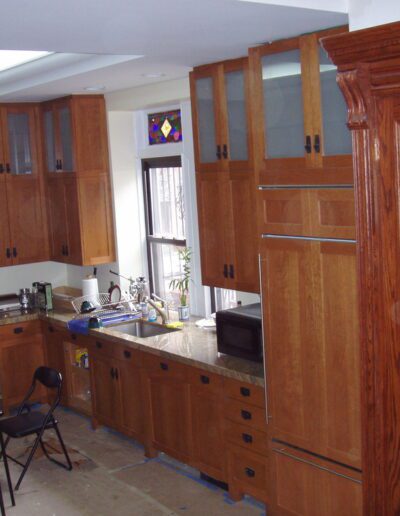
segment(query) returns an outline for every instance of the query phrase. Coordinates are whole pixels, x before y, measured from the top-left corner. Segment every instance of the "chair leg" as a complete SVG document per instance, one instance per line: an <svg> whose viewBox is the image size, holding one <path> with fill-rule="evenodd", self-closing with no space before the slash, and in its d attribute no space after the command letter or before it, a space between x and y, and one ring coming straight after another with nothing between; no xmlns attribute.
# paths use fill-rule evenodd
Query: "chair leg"
<svg viewBox="0 0 400 516"><path fill-rule="evenodd" d="M15 500L14 496L12 483L8 464L8 460L7 455L5 449L6 445L4 442L3 435L1 431L0 434L0 443L1 451L3 458L6 475L8 487L9 489L11 501L13 506L15 506ZM2 495L1 498L1 503L3 503L2 499ZM9 438L7 441L8 442Z"/></svg>
<svg viewBox="0 0 400 516"><path fill-rule="evenodd" d="M1 516L6 516L6 514L5 510L3 497L2 492L1 485L0 488L0 506Z"/></svg>
<svg viewBox="0 0 400 516"><path fill-rule="evenodd" d="M41 437L43 433L43 429L35 441L35 442L31 449L30 453L26 462L24 466L23 465L23 470L19 478L15 487L15 490L18 490L33 457L39 445Z"/></svg>
<svg viewBox="0 0 400 516"><path fill-rule="evenodd" d="M69 455L68 453L57 424L56 422L54 425L54 428L55 430L61 446L66 460L68 465L68 466L66 469L70 470L68 471L72 470L72 464L70 460Z"/></svg>

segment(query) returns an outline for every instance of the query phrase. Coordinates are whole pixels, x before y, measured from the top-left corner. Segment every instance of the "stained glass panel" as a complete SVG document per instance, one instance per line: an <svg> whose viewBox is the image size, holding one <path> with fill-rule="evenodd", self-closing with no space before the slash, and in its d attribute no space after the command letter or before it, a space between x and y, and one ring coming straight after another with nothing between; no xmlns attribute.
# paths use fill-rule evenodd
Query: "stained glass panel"
<svg viewBox="0 0 400 516"><path fill-rule="evenodd" d="M174 110L172 111L149 114L148 117L148 124L149 144L176 143L182 141L181 113L180 110Z"/></svg>

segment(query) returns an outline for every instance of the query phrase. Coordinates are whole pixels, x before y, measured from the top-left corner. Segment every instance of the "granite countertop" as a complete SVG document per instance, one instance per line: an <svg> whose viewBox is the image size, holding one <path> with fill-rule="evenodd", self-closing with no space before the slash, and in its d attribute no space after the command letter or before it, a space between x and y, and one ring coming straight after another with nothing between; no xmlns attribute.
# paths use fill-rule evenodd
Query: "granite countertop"
<svg viewBox="0 0 400 516"><path fill-rule="evenodd" d="M185 323L183 329L152 337L142 338L121 333L116 331L117 327L90 330L90 335L136 349L174 360L228 377L258 385L264 386L263 365L258 363L218 353L217 346L216 333L214 329L199 328L195 324L195 318ZM0 317L0 325L39 319L50 321L63 327L67 327L67 322L73 317L72 313L49 312L48 314L38 312L34 313L17 314L6 318Z"/></svg>

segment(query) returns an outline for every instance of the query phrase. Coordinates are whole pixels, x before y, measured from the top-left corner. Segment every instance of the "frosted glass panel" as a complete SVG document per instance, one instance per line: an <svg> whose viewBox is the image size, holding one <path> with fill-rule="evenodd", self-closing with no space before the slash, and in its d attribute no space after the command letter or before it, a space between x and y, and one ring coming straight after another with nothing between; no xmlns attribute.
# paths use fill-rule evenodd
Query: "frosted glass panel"
<svg viewBox="0 0 400 516"><path fill-rule="evenodd" d="M207 77L196 80L196 91L198 118L198 123L200 146L200 161L203 163L211 163L217 161L216 152L216 143L215 128L214 109L213 86L213 81L212 77Z"/></svg>
<svg viewBox="0 0 400 516"><path fill-rule="evenodd" d="M321 91L323 126L324 136L323 140L324 154L329 155L352 154L351 134L346 125L347 117L347 107L342 94L336 82L336 68L332 63L324 50L321 47L319 51L320 67Z"/></svg>
<svg viewBox="0 0 400 516"><path fill-rule="evenodd" d="M56 156L55 147L54 126L53 111L46 111L44 114L45 143L46 147L46 153L47 169L50 171L56 171Z"/></svg>
<svg viewBox="0 0 400 516"><path fill-rule="evenodd" d="M33 174L30 143L29 120L29 115L26 113L10 113L7 115L8 133L8 138L11 174L20 175Z"/></svg>
<svg viewBox="0 0 400 516"><path fill-rule="evenodd" d="M62 160L62 171L73 171L72 141L71 124L71 120L70 111L68 107L66 107L59 110L60 136L61 134Z"/></svg>
<svg viewBox="0 0 400 516"><path fill-rule="evenodd" d="M264 113L266 140L266 153L268 158L300 157L304 156L304 124L300 56L300 50L295 50L262 57L262 68L264 103Z"/></svg>
<svg viewBox="0 0 400 516"><path fill-rule="evenodd" d="M229 140L228 144L229 160L248 160L247 133L246 106L244 88L244 72L239 70L239 71L230 72L225 74L225 82L228 116L228 134Z"/></svg>

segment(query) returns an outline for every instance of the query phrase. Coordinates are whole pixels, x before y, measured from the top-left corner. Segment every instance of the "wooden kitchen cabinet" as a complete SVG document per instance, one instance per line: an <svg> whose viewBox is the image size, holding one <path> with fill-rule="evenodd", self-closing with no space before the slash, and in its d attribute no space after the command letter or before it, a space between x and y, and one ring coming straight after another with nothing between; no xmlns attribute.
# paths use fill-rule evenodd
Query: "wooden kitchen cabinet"
<svg viewBox="0 0 400 516"><path fill-rule="evenodd" d="M90 356L90 366L92 370L93 399L94 417L97 423L104 424L113 428L119 428L122 416L122 409L117 365L114 360L91 353Z"/></svg>
<svg viewBox="0 0 400 516"><path fill-rule="evenodd" d="M68 332L54 326L54 325L42 322L42 331L44 336L45 346L45 364L61 373L63 378L63 384L61 394L61 405L68 405L68 389L65 363L64 342L67 338Z"/></svg>
<svg viewBox="0 0 400 516"><path fill-rule="evenodd" d="M193 433L193 455L195 467L207 475L215 479L222 481L226 480L222 409L223 405L222 390L223 381L222 377L208 372L195 369L190 369L190 393L191 397L190 402Z"/></svg>
<svg viewBox="0 0 400 516"><path fill-rule="evenodd" d="M149 354L144 354L146 400L150 410L151 441L154 448L164 452L181 461L189 464L193 464L192 426L190 404L190 388L187 376L187 367L179 363Z"/></svg>
<svg viewBox="0 0 400 516"><path fill-rule="evenodd" d="M4 414L8 414L10 407L18 406L26 395L33 379L33 375L37 367L42 366L45 362L43 340L40 321L29 321L20 323L11 324L0 327L0 372L3 407ZM39 386L36 392L34 400L43 402L47 401L47 394L43 388Z"/></svg>
<svg viewBox="0 0 400 516"><path fill-rule="evenodd" d="M360 389L360 381L355 242L329 241L271 237L263 240L261 251L261 261L264 325L268 388L268 412L270 417L272 437L276 439L354 468L361 468Z"/></svg>
<svg viewBox="0 0 400 516"><path fill-rule="evenodd" d="M258 290L256 248L256 228L254 224L254 207L255 203L254 186L253 149L250 115L248 60L244 58L195 68L190 77L196 166L198 211L203 284L213 286L254 292Z"/></svg>
<svg viewBox="0 0 400 516"><path fill-rule="evenodd" d="M272 450L273 469L275 472L274 495L267 513L273 516L362 516L362 496L361 473L334 463L327 461L297 449L277 443L273 443Z"/></svg>
<svg viewBox="0 0 400 516"><path fill-rule="evenodd" d="M347 109L342 95L336 83L336 69L318 43L321 37L347 31L346 26L321 32L301 36L260 46L249 50L249 58L251 71L252 111L252 119L256 153L257 184L273 184L352 184L352 150L350 132L347 128Z"/></svg>
<svg viewBox="0 0 400 516"><path fill-rule="evenodd" d="M77 95L64 98L42 104L42 122L44 166L47 171L47 201L50 222L49 235L52 260L79 265L95 265L115 261L115 243L108 152L107 130L104 97L100 95L81 96Z"/></svg>
<svg viewBox="0 0 400 516"><path fill-rule="evenodd" d="M42 179L39 172L39 151L38 110L37 105L17 104L0 105L0 194L3 215L1 232L5 238L1 240L3 246L0 250L0 265L13 265L37 262L48 259L47 231L45 221L45 210L43 202L43 188Z"/></svg>

